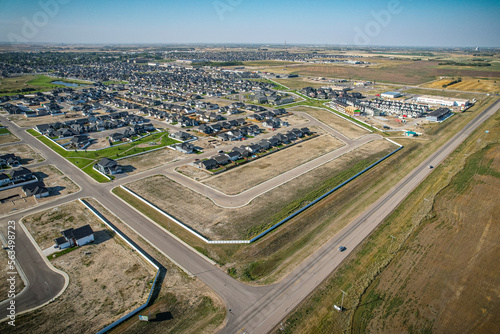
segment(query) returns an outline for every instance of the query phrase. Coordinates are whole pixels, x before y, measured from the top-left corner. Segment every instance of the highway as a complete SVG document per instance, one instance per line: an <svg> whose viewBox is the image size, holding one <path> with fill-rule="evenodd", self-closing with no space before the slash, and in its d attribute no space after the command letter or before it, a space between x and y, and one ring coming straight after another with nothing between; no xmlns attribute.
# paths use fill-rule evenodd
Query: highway
<svg viewBox="0 0 500 334"><path fill-rule="evenodd" d="M8 127L14 134L40 152L50 163L55 165L82 188L80 192L23 212L1 218L0 225L3 233L7 220L18 220L23 216L45 208L58 205L79 197L93 196L155 247L196 276L211 288L226 302L227 311L227 325L220 333L266 333L273 329L287 314L322 282L348 255L365 238L369 235L432 170L427 165L437 165L441 162L484 121L498 110L500 103L498 101L476 117L458 133L359 216L308 258L292 272L278 283L263 287L249 286L235 280L178 241L164 230L149 220L108 191L113 184L98 184L77 168L21 129L14 126ZM44 262L39 260L40 256L35 247L20 239L26 246L17 256L30 282L36 282L36 273L44 267ZM42 303L50 299L60 285L50 281L50 295L47 289L37 289L38 303ZM18 307L27 307L27 301L23 301L20 296L16 299ZM24 292L28 295L36 292L31 284ZM340 244L347 247L346 251L341 253L336 250Z"/></svg>

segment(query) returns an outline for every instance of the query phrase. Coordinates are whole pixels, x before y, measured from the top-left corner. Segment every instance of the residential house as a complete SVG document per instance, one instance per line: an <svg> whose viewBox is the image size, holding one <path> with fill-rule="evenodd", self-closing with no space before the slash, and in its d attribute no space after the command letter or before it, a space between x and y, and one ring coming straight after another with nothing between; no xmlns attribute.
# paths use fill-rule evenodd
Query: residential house
<svg viewBox="0 0 500 334"><path fill-rule="evenodd" d="M102 173L109 175L113 175L122 172L122 169L120 165L115 161L111 159L107 158L102 158L98 163L93 166Z"/></svg>
<svg viewBox="0 0 500 334"><path fill-rule="evenodd" d="M82 246L89 243L94 241L94 233L89 224L82 226L75 229L71 228L61 232L62 236L54 240L56 245L56 248L63 249L76 246Z"/></svg>
<svg viewBox="0 0 500 334"><path fill-rule="evenodd" d="M24 193L27 197L33 196L36 198L46 197L49 196L49 191L45 186L45 184L41 181L33 183L31 183L23 186L22 189Z"/></svg>

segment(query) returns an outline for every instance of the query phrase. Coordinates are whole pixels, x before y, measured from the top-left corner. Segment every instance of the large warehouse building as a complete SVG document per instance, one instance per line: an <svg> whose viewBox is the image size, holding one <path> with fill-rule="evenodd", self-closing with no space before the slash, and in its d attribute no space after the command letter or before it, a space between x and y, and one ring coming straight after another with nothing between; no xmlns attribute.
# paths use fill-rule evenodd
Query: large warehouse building
<svg viewBox="0 0 500 334"><path fill-rule="evenodd" d="M422 103L434 104L452 107L455 106L465 107L469 105L469 100L463 99L458 99L436 96L431 96L423 95L418 97L417 96L416 101Z"/></svg>
<svg viewBox="0 0 500 334"><path fill-rule="evenodd" d="M435 122L440 122L451 116L452 114L451 110L447 108L440 108L428 114L426 118L428 121Z"/></svg>

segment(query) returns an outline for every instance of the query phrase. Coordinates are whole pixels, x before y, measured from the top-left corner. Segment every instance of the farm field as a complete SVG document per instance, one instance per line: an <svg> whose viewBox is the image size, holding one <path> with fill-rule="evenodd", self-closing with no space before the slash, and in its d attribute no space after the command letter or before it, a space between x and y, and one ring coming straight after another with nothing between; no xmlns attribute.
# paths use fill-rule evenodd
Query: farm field
<svg viewBox="0 0 500 334"><path fill-rule="evenodd" d="M343 146L343 143L329 135L322 135L317 137L287 148L246 164L242 166L234 168L219 175L213 176L203 182L205 184L230 195L234 195L244 191L307 162Z"/></svg>
<svg viewBox="0 0 500 334"><path fill-rule="evenodd" d="M332 128L340 132L345 135L351 139L356 139L370 133L368 131L344 119L325 109L321 109L304 106L299 106L292 109L295 112L304 112L308 114Z"/></svg>
<svg viewBox="0 0 500 334"><path fill-rule="evenodd" d="M355 333L377 332L392 333L405 333L426 332L447 333L451 327L451 332L490 332L489 328L496 328L498 323L495 311L498 307L498 299L491 296L498 295L498 278L489 274L481 275L496 265L495 250L499 248L496 239L499 232L494 222L497 215L491 190L498 192L498 136L500 116L497 114L483 124L423 182L416 189L344 262L341 266L326 279L312 295L302 302L286 320L286 333L350 332ZM438 126L441 135L448 137L452 127L465 124L472 116L464 114L450 123L448 127ZM345 312L339 313L331 308L333 304L340 304L342 296L341 289L348 293L344 302ZM485 199L486 206L481 206L477 198ZM475 111L484 109L486 104L474 107ZM436 143L418 144L426 148ZM448 322L450 328L442 327L447 320L455 323ZM474 215L484 218L479 223ZM390 235L396 238L392 245ZM273 333L281 333L277 328Z"/></svg>
<svg viewBox="0 0 500 334"><path fill-rule="evenodd" d="M59 232L63 229L90 224L95 233L95 241L52 259L51 263L68 274L70 279L69 285L62 295L49 304L32 312L16 317L16 332L44 333L68 331L82 333L104 327L145 302L151 286L150 281L154 279L156 270L101 223L89 210L85 210L81 203L75 201L24 218L24 223L42 249L52 245L54 237L60 236ZM6 322L0 325L0 331L6 331ZM80 321L74 321L76 316Z"/></svg>
<svg viewBox="0 0 500 334"><path fill-rule="evenodd" d="M489 80L470 78L462 78L461 82L453 84L445 88L441 87L445 84L449 84L454 80L451 78L446 78L448 79L443 79L426 84L422 85L422 87L425 87L443 89L456 90L476 92L493 93L498 93L500 90L500 82L496 84L496 80Z"/></svg>

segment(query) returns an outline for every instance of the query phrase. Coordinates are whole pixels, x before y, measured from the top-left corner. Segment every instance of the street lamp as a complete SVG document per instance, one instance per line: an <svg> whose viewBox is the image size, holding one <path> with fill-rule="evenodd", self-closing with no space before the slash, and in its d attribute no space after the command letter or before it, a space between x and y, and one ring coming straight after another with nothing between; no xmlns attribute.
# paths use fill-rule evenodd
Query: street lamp
<svg viewBox="0 0 500 334"><path fill-rule="evenodd" d="M341 311L343 311L343 303L344 297L347 293L342 290L340 291L343 293L342 296L341 307Z"/></svg>

